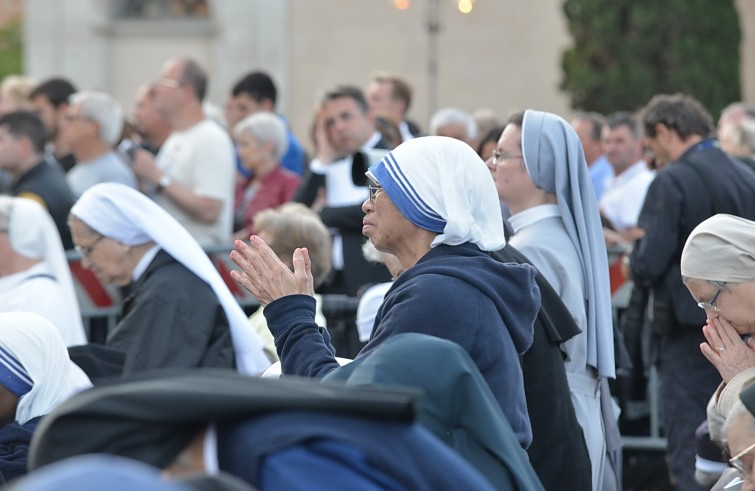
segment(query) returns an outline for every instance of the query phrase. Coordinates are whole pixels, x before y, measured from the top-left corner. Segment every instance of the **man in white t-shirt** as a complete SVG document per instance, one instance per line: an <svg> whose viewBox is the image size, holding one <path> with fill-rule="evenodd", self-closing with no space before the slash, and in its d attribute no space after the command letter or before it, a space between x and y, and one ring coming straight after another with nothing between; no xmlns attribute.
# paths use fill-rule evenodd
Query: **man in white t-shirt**
<svg viewBox="0 0 755 491"><path fill-rule="evenodd" d="M232 230L232 214L235 165L233 144L227 133L220 125L205 117L202 106L207 84L206 72L191 59L171 59L165 63L155 86L155 103L157 108L173 125L174 131L154 158L147 151L137 151L134 160L134 170L144 189L149 191L154 190L154 199L183 225L201 245L224 244L230 241Z"/></svg>
<svg viewBox="0 0 755 491"><path fill-rule="evenodd" d="M655 172L650 170L642 157L642 140L635 122L630 113L617 113L610 118L604 129L602 138L606 156L614 170L614 177L608 181L604 193L599 202L600 211L603 218L607 220L613 230L606 230L604 234L609 245L616 243L630 242L638 237L640 233L636 228L638 218L648 189L655 176Z"/></svg>

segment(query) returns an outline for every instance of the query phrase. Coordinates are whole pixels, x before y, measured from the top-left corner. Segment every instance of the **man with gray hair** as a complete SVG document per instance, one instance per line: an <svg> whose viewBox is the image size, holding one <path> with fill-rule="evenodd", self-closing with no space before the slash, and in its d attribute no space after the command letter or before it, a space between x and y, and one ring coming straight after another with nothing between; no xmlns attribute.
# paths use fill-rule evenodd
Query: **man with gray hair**
<svg viewBox="0 0 755 491"><path fill-rule="evenodd" d="M137 150L134 157L133 168L145 191L149 192L157 202L181 223L201 245L225 244L232 233L234 185L235 181L235 155L232 141L226 131L218 124L205 116L202 105L207 85L207 74L194 60L180 58L168 60L164 65L154 88L154 101L158 111L170 121L174 131L164 143L156 157L145 151Z"/></svg>
<svg viewBox="0 0 755 491"><path fill-rule="evenodd" d="M431 118L429 127L430 131L430 135L439 136L447 136L464 142L475 148L477 135L477 124L472 115L458 108L448 107L437 111Z"/></svg>
<svg viewBox="0 0 755 491"><path fill-rule="evenodd" d="M113 149L120 138L124 122L123 113L118 103L109 94L98 91L80 91L72 95L69 100L69 106L63 118L62 127L63 137L72 150L77 163L67 174L67 181L75 197L79 196L89 187L102 182L117 182L136 188L135 177L129 168Z"/></svg>

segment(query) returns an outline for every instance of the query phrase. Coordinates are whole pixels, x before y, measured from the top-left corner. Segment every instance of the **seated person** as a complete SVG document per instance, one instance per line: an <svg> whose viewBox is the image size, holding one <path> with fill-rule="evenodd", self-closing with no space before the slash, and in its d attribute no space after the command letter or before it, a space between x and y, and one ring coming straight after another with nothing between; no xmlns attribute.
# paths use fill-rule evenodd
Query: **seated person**
<svg viewBox="0 0 755 491"><path fill-rule="evenodd" d="M123 373L160 368L216 367L229 368L236 366L244 373L257 374L269 365L258 336L249 330L246 316L204 251L188 232L166 211L146 196L135 190L117 183L103 183L88 189L74 205L69 218L74 243L82 256L82 266L93 271L101 282L122 286L131 285L131 294L125 299L119 322L107 338L106 347L127 353Z"/></svg>
<svg viewBox="0 0 755 491"><path fill-rule="evenodd" d="M403 332L420 332L456 342L467 351L487 382L522 445L527 448L532 437L519 358L532 344L534 322L540 303L539 291L535 283L535 270L531 266L498 263L488 253L504 246L503 220L495 187L485 164L468 144L446 137L422 137L405 142L369 168L370 196L362 205L365 214L362 231L379 251L394 254L404 270L386 296L377 314L371 340L357 357L365 356L389 338ZM293 255L294 273L290 271L259 237L253 236L250 245L237 240L231 258L244 272L232 271L231 275L261 302L280 357L284 375L322 377L339 366L327 332L318 328L315 322L311 263L306 249L298 248Z"/></svg>
<svg viewBox="0 0 755 491"><path fill-rule="evenodd" d="M315 289L319 288L331 270L331 236L318 216L314 211L300 203L287 203L276 209L269 209L262 211L255 216L255 225L258 233L286 265L292 270L291 258L295 249L299 247L306 247L310 255ZM249 319L251 326L264 342L265 352L271 362L279 362L273 337L268 328L262 309L258 309ZM327 328L326 319L322 312L322 296L315 295L317 303L316 318L317 325Z"/></svg>
<svg viewBox="0 0 755 491"><path fill-rule="evenodd" d="M48 321L36 313L0 313L0 471L6 482L26 473L28 450L31 438L42 416L46 415L76 392L89 388L91 384L84 372L70 360L64 343L57 329Z"/></svg>
<svg viewBox="0 0 755 491"><path fill-rule="evenodd" d="M291 200L299 185L300 177L280 165L281 158L285 154L288 143L285 125L278 116L271 113L262 112L253 114L237 124L235 128L235 136L241 165L249 172L251 177L237 180L235 203L235 222L233 239L248 240L249 236L255 233L255 215L262 210L277 207Z"/></svg>
<svg viewBox="0 0 755 491"><path fill-rule="evenodd" d="M34 312L49 320L58 330L66 346L83 345L87 341L72 277L60 237L52 218L42 206L32 200L2 196L0 200L0 312Z"/></svg>

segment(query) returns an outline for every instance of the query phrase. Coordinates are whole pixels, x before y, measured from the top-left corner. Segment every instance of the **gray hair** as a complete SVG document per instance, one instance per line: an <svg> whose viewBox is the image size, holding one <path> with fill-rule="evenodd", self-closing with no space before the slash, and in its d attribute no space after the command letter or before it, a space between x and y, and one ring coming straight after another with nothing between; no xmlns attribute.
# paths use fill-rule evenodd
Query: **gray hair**
<svg viewBox="0 0 755 491"><path fill-rule="evenodd" d="M260 143L273 142L275 150L275 160L280 161L288 149L288 138L285 124L278 115L268 112L256 112L236 124L234 131L236 136L247 133Z"/></svg>
<svg viewBox="0 0 755 491"><path fill-rule="evenodd" d="M362 248L362 252L364 257L368 262L378 264L386 264L382 253L376 249L370 240L368 240L363 243Z"/></svg>
<svg viewBox="0 0 755 491"><path fill-rule="evenodd" d="M747 117L745 120L734 123L726 123L721 128L721 139L723 139L727 136L731 137L731 140L734 146L738 147L743 146L749 150L749 155L755 154L755 118Z"/></svg>
<svg viewBox="0 0 755 491"><path fill-rule="evenodd" d="M477 134L477 123L472 115L460 109L450 107L441 109L434 114L430 121L430 134L437 134L438 128L451 124L459 124L464 125L469 140L476 138Z"/></svg>
<svg viewBox="0 0 755 491"><path fill-rule="evenodd" d="M79 104L81 108L81 115L99 125L99 135L101 140L113 146L119 141L122 133L124 122L123 112L119 104L108 94L104 92L87 90L74 93L70 97L68 102L72 105Z"/></svg>

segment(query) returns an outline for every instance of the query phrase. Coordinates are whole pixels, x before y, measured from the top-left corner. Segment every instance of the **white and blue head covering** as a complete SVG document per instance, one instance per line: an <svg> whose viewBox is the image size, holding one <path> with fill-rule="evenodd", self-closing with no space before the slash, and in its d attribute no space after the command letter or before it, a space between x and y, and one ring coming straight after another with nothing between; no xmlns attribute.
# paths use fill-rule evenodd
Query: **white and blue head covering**
<svg viewBox="0 0 755 491"><path fill-rule="evenodd" d="M19 312L0 313L0 384L20 398L16 410L16 421L22 425L34 418L48 414L54 408L75 393L88 388L92 385L85 373L69 358L68 351L58 330L53 324L38 314Z"/></svg>
<svg viewBox="0 0 755 491"><path fill-rule="evenodd" d="M259 337L249 326L247 317L203 249L185 228L160 206L140 192L122 184L114 183L100 183L86 190L72 208L70 213L101 235L118 241L126 245L137 245L153 242L211 287L224 311L229 322L238 370L244 374L257 375L266 369L270 363L263 350L263 344Z"/></svg>
<svg viewBox="0 0 755 491"><path fill-rule="evenodd" d="M449 137L429 136L413 139L401 144L380 161L369 168L368 175L379 183L402 214L416 226L438 234L432 242L431 248L440 244L455 245L473 243L486 252L501 249L505 244L502 215L495 185L485 164L468 144Z"/></svg>
<svg viewBox="0 0 755 491"><path fill-rule="evenodd" d="M600 376L614 378L615 372L613 333L613 322L606 248L595 194L581 143L575 131L565 120L554 114L527 109L524 115L522 130L522 152L527 171L536 186L556 196L558 209L567 232L579 255L586 285L587 337L587 360L589 365L597 369Z"/></svg>

